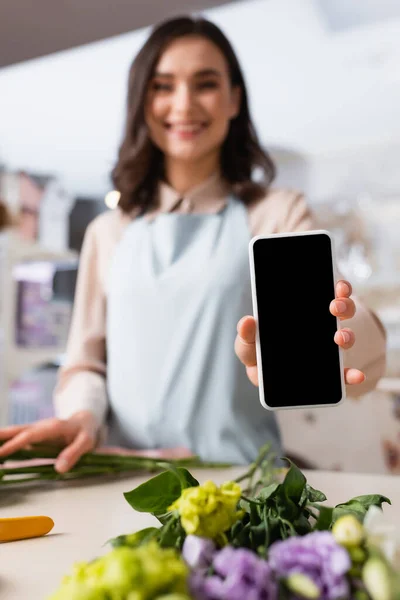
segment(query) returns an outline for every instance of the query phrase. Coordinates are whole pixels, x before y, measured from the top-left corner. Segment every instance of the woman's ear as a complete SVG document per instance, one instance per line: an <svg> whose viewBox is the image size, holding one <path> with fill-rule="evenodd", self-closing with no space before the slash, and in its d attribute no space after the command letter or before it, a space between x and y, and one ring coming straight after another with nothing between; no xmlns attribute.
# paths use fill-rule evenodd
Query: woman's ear
<svg viewBox="0 0 400 600"><path fill-rule="evenodd" d="M239 85L235 85L237 86L232 87L231 94L231 113L230 118L232 119L236 118L239 114L241 105L242 93L241 87Z"/></svg>

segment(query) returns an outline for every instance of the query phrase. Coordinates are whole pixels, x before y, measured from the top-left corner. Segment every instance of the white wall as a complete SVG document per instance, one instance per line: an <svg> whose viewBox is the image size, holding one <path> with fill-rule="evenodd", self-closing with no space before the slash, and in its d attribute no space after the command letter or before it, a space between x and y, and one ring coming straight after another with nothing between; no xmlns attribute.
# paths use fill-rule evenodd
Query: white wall
<svg viewBox="0 0 400 600"><path fill-rule="evenodd" d="M248 0L208 11L207 15L222 27L235 46L241 60L249 87L254 117L264 144L297 150L315 157L328 152L400 141L400 59L400 20L339 34L328 31L313 0ZM127 72L131 61L147 34L144 30L0 71L0 161L11 167L58 173L69 191L82 194L103 194L109 187L108 175L115 158L123 122Z"/></svg>

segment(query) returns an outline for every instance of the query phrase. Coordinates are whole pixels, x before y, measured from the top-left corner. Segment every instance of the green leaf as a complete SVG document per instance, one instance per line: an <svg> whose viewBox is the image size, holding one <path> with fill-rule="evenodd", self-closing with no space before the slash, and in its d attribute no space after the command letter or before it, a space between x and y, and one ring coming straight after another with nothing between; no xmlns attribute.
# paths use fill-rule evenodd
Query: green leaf
<svg viewBox="0 0 400 600"><path fill-rule="evenodd" d="M255 525L259 524L260 519L259 515L258 506L252 503L250 503L250 521L251 525Z"/></svg>
<svg viewBox="0 0 400 600"><path fill-rule="evenodd" d="M301 504L307 499L310 503L317 502L321 502L326 501L326 497L324 493L320 491L315 489L307 483L306 484L302 496L300 503Z"/></svg>
<svg viewBox="0 0 400 600"><path fill-rule="evenodd" d="M362 523L370 506L377 506L381 509L384 502L391 504L390 500L387 497L377 494L365 495L355 497L345 503L338 504L333 511L332 523L342 516L348 514L352 514L358 518Z"/></svg>
<svg viewBox="0 0 400 600"><path fill-rule="evenodd" d="M367 510L371 506L377 506L382 509L382 504L385 503L391 504L390 499L382 495L376 494L371 495L364 495L355 497L348 502L340 505L341 506L346 505L350 503L356 502L364 506Z"/></svg>
<svg viewBox="0 0 400 600"><path fill-rule="evenodd" d="M146 543L151 539L155 537L159 534L160 530L159 528L152 527L148 527L132 534L118 536L109 540L112 547L128 546L134 548Z"/></svg>
<svg viewBox="0 0 400 600"><path fill-rule="evenodd" d="M296 519L299 515L302 509L294 502L289 498L284 496L278 499L276 506L276 509L279 517L287 520L292 521Z"/></svg>
<svg viewBox="0 0 400 600"><path fill-rule="evenodd" d="M170 520L174 518L174 512L170 512L172 511L161 514L155 514L155 516L159 522L163 525L166 525Z"/></svg>
<svg viewBox="0 0 400 600"><path fill-rule="evenodd" d="M358 503L352 503L354 504L339 505L333 509L332 524L341 517L347 515L352 514L362 523L365 517L366 511L362 505Z"/></svg>
<svg viewBox="0 0 400 600"><path fill-rule="evenodd" d="M265 487L262 488L259 492L256 497L256 499L261 501L265 501L269 499L274 496L275 493L280 486L280 484L275 482L274 482Z"/></svg>
<svg viewBox="0 0 400 600"><path fill-rule="evenodd" d="M311 532L312 528L311 524L307 517L302 513L293 521L293 525L298 535L304 535Z"/></svg>
<svg viewBox="0 0 400 600"><path fill-rule="evenodd" d="M265 528L263 523L259 523L259 524L250 526L250 531L249 538L251 545L252 549L256 550L265 543L265 539L266 535Z"/></svg>
<svg viewBox="0 0 400 600"><path fill-rule="evenodd" d="M243 528L247 522L248 521L243 519L237 521L232 525L230 533L230 540L234 540L240 533Z"/></svg>
<svg viewBox="0 0 400 600"><path fill-rule="evenodd" d="M170 463L164 463L158 463L167 470L168 470L176 476L179 481L181 485L181 490L191 487L195 487L199 485L199 482L193 477L189 471L183 468L177 468L174 464Z"/></svg>
<svg viewBox="0 0 400 600"><path fill-rule="evenodd" d="M155 515L161 515L166 513L172 503L180 497L182 489L182 480L176 476L177 475L169 470L159 474L140 485L132 491L123 494L130 506L139 512L144 512L151 513ZM187 487L199 485L198 483L186 469L182 468L177 469L187 483Z"/></svg>
<svg viewBox="0 0 400 600"><path fill-rule="evenodd" d="M250 508L251 504L250 502L241 498L239 501L239 508L243 510L247 513L250 514L251 510Z"/></svg>
<svg viewBox="0 0 400 600"><path fill-rule="evenodd" d="M289 471L288 471L282 484L282 488L286 496L292 500L295 504L299 504L306 484L306 478L297 466L288 459L284 459L291 465Z"/></svg>
<svg viewBox="0 0 400 600"><path fill-rule="evenodd" d="M185 533L181 525L179 516L175 516L175 517L169 520L161 529L159 540L159 545L162 547L176 547L179 545L177 540L184 539Z"/></svg>
<svg viewBox="0 0 400 600"><path fill-rule="evenodd" d="M251 547L250 537L251 527L250 523L248 521L243 527L236 535L234 540L232 540L232 544L236 547L245 547L247 548Z"/></svg>
<svg viewBox="0 0 400 600"><path fill-rule="evenodd" d="M314 526L314 530L329 530L331 526L333 517L333 508L329 507L322 506L318 506L319 514L318 518Z"/></svg>

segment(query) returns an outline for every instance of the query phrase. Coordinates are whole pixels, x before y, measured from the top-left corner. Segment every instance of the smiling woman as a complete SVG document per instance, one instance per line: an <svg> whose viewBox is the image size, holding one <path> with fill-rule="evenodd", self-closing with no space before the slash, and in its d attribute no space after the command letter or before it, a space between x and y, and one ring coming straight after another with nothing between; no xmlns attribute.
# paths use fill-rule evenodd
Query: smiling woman
<svg viewBox="0 0 400 600"><path fill-rule="evenodd" d="M133 62L129 75L126 130L113 176L115 186L121 193L119 207L127 213L139 205L143 212L154 206L158 178L164 178L168 172L168 182L182 193L205 180L215 169L215 164L220 162L223 177L234 189L243 202L248 203L262 197L275 175L275 167L269 156L261 147L251 121L244 78L236 56L229 42L219 28L204 19L179 18L162 24L154 31ZM252 182L252 172L257 166L263 175L261 183Z"/></svg>
<svg viewBox="0 0 400 600"><path fill-rule="evenodd" d="M313 229L314 221L302 194L288 189L273 189L274 164L260 145L250 117L245 82L235 53L223 33L209 21L187 17L174 19L156 27L133 62L129 77L126 126L113 175L115 190L109 202L118 201L118 206L95 219L88 228L83 246L73 316L66 357L55 395L56 418L0 432L0 458L34 442L62 441L65 446L55 463L58 472L67 472L83 454L95 446L106 423L109 444L141 451L155 451L163 456L197 454L204 460L242 464L252 462L266 441L278 455L282 455L279 430L274 415L259 403L255 342L256 326L252 308L248 245L252 236ZM324 309L342 320L349 320L349 326L336 333L334 341L345 350L347 395L360 395L373 388L383 372L385 360L385 339L380 323L364 305L352 298L351 284L338 281L331 304ZM304 335L312 336L312 316L317 304L314 282L298 291L307 298L307 314L298 314L305 324ZM311 357L306 375L321 381L321 397L330 383ZM276 302L288 303L275 281L266 281ZM280 337L289 345L293 334L282 318ZM294 297L290 310L301 312ZM282 381L282 396L287 392Z"/></svg>

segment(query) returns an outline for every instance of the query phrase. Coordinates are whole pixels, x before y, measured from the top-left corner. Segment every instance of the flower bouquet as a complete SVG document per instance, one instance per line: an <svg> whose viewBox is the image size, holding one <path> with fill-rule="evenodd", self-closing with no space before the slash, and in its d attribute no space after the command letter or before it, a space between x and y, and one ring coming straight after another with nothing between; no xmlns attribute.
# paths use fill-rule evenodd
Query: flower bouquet
<svg viewBox="0 0 400 600"><path fill-rule="evenodd" d="M165 464L167 469L126 494L125 498L136 511L152 513L160 524L128 535L122 535L111 540L112 550L91 562L77 564L72 574L66 577L49 600L310 600L400 600L400 573L396 571L376 524L383 503L390 503L389 499L378 494L357 497L334 507L324 506L325 495L308 484L303 473L292 462L284 471L276 469L268 449L263 448L256 462L238 479L217 486L212 480L200 485L186 468Z"/></svg>

